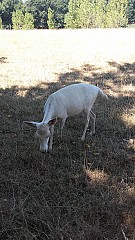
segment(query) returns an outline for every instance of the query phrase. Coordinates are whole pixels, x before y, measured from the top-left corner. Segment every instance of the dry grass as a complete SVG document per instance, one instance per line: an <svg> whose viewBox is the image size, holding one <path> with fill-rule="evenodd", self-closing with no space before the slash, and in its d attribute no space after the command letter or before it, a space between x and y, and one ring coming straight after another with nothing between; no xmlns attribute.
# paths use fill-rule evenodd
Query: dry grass
<svg viewBox="0 0 135 240"><path fill-rule="evenodd" d="M135 101L135 29L95 29L90 30L26 31L0 31L0 75L1 87L0 100L1 112L0 133L1 137L0 180L0 239L26 240L59 240L117 240L135 240L135 230ZM108 102L97 101L94 108L97 118L96 135L91 138L88 131L85 143L80 142L80 138L84 125L84 121L82 115L73 119L68 119L64 132L63 142L60 138L58 125L56 127L53 153L44 155L39 152L38 144L33 136L33 130L22 125L23 120L41 120L44 102L49 95L61 87L74 82L82 82L82 81L99 85L110 97Z"/></svg>

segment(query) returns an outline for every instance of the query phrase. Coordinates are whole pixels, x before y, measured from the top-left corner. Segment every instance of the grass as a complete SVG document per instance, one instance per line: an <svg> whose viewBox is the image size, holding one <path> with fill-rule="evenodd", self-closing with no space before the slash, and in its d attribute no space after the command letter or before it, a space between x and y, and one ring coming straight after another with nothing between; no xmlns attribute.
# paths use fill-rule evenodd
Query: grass
<svg viewBox="0 0 135 240"><path fill-rule="evenodd" d="M135 94L135 81L134 77L135 69L134 47L135 31L130 29L104 30L64 31L1 31L0 45L1 95L0 93L1 121L0 125L1 143L0 174L0 239L4 240L9 239L19 240L28 239L42 240L47 239L52 240L56 239L65 240L100 240L105 239L135 240L135 230L135 123ZM56 125L53 150L53 154L40 154L39 149L39 144L34 137L34 130L22 124L23 120L31 120L40 121L43 116L43 106L45 101L50 94L63 86L82 81L99 85L109 96L110 101L106 102L98 99L94 107L94 111L97 115L95 136L90 137L88 131L84 144L80 139L84 125L84 119L82 115L67 120L62 141L60 138L59 124ZM96 39L93 48L94 38ZM85 45L81 43L85 40Z"/></svg>
<svg viewBox="0 0 135 240"><path fill-rule="evenodd" d="M135 28L135 24L129 24L128 27L131 28Z"/></svg>

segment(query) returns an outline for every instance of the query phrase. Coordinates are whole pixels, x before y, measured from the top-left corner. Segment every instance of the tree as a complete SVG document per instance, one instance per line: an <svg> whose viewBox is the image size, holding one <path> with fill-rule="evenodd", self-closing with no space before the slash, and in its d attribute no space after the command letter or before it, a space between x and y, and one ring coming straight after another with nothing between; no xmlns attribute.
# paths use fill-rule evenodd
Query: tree
<svg viewBox="0 0 135 240"><path fill-rule="evenodd" d="M107 4L106 0L97 0L95 3L95 27L102 28L106 27L106 14Z"/></svg>
<svg viewBox="0 0 135 240"><path fill-rule="evenodd" d="M128 23L135 23L135 0L74 0L29 0L25 1L19 0L0 0L0 16L2 20L2 24L6 26L4 27L12 26L12 15L13 12L21 11L23 13L26 23L23 28L31 28L33 24L32 22L34 21L34 27L37 28L54 28L64 28L62 27L71 28L80 28L103 27L126 27ZM15 16L14 12L13 18L19 18L19 16ZM17 26L14 19L14 27L18 27ZM27 15L26 13L29 13L33 15ZM18 24L22 27L20 23ZM30 21L30 24L27 23Z"/></svg>
<svg viewBox="0 0 135 240"><path fill-rule="evenodd" d="M51 0L51 1L50 5L49 5L54 12L54 16L55 28L63 28L65 27L64 20L65 15L68 11L68 4L69 0Z"/></svg>
<svg viewBox="0 0 135 240"><path fill-rule="evenodd" d="M68 12L65 16L65 27L68 28L72 28L72 29L80 27L78 25L78 18L79 20L78 13L79 9L81 1L82 0L70 0L68 6Z"/></svg>
<svg viewBox="0 0 135 240"><path fill-rule="evenodd" d="M128 0L118 0L120 1L115 0L111 0L108 2L107 9L107 16L106 23L107 27L111 27L115 28L122 27L126 27L128 22L127 15L126 13L127 9Z"/></svg>
<svg viewBox="0 0 135 240"><path fill-rule="evenodd" d="M80 4L80 8L79 6L77 13L77 17L78 27L83 28L88 28L90 23L90 17L91 5L89 0L84 0L84 1L82 0Z"/></svg>
<svg viewBox="0 0 135 240"><path fill-rule="evenodd" d="M2 29L2 18L0 16L0 29Z"/></svg>
<svg viewBox="0 0 135 240"><path fill-rule="evenodd" d="M17 10L15 11L14 11L12 15L13 29L19 30L20 29L33 29L34 27L34 20L32 14L26 12L25 15L21 10Z"/></svg>
<svg viewBox="0 0 135 240"><path fill-rule="evenodd" d="M128 2L127 11L128 23L133 24L131 23L135 23L135 0L129 0Z"/></svg>
<svg viewBox="0 0 135 240"><path fill-rule="evenodd" d="M47 28L48 26L47 27L48 13L48 9L49 5L48 4L49 0L48 1L44 0L28 0L27 2L26 0L25 6L26 12L28 12L32 14L34 19L34 27L37 28Z"/></svg>
<svg viewBox="0 0 135 240"><path fill-rule="evenodd" d="M50 29L54 29L55 28L54 21L54 12L49 6L48 13L48 18L47 22L49 30Z"/></svg>
<svg viewBox="0 0 135 240"><path fill-rule="evenodd" d="M34 19L32 14L31 13L27 13L26 11L24 18L24 22L22 28L24 29L28 29L26 30L30 29L34 29Z"/></svg>
<svg viewBox="0 0 135 240"><path fill-rule="evenodd" d="M13 29L19 30L17 29L22 29L22 28L24 24L24 16L22 11L20 10L16 10L18 11L14 11L12 15L12 17Z"/></svg>
<svg viewBox="0 0 135 240"><path fill-rule="evenodd" d="M79 0L70 0L69 3L68 8L68 12L65 16L65 21L67 29L68 28L76 28L81 27L79 28L94 27L126 27L127 25L127 8L128 2L129 0Z"/></svg>
<svg viewBox="0 0 135 240"><path fill-rule="evenodd" d="M68 10L68 4L69 0L27 0L25 4L26 12L32 13L34 20L34 24L35 28L48 28L48 23L47 25L48 17L48 9L51 8L54 12L53 11L54 17L54 27L57 28L63 28L64 26L64 17Z"/></svg>
<svg viewBox="0 0 135 240"><path fill-rule="evenodd" d="M1 15L3 25L8 26L10 26L11 28L12 22L12 14L14 10L15 12L15 10L18 5L18 9L22 7L23 5L23 4L22 0L1 0L0 9L0 17Z"/></svg>

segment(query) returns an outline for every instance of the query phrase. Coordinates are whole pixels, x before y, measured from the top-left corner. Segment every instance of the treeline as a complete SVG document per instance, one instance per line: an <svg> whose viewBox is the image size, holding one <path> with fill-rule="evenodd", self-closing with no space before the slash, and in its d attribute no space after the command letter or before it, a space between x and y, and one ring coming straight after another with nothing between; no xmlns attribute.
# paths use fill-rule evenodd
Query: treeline
<svg viewBox="0 0 135 240"><path fill-rule="evenodd" d="M106 28L121 27L125 27L129 24L135 23L135 0L28 0L24 1L20 0L0 0L0 28L20 29L47 28L82 28Z"/></svg>

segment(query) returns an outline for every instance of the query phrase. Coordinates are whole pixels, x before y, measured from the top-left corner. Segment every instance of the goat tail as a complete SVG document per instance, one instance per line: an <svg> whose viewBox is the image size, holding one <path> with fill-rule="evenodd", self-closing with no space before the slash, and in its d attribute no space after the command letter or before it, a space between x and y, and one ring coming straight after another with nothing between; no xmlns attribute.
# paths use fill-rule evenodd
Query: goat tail
<svg viewBox="0 0 135 240"><path fill-rule="evenodd" d="M99 95L105 99L109 100L107 99L109 99L107 95L99 88Z"/></svg>

